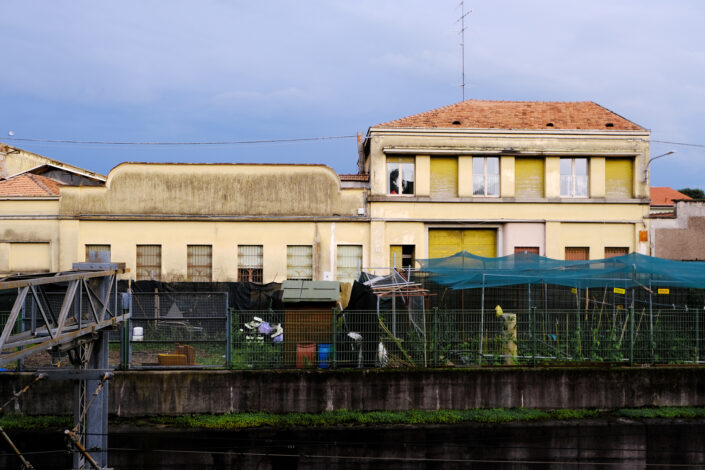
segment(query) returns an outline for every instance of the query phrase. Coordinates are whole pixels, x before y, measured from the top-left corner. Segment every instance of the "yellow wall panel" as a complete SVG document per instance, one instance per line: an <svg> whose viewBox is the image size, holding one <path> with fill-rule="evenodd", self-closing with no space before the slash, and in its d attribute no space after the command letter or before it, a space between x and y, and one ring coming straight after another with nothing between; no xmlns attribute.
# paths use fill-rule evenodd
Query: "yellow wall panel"
<svg viewBox="0 0 705 470"><path fill-rule="evenodd" d="M496 257L496 231L491 229L473 229L457 230L431 229L429 232L429 258L438 258L450 256L464 250L476 255L488 257Z"/></svg>

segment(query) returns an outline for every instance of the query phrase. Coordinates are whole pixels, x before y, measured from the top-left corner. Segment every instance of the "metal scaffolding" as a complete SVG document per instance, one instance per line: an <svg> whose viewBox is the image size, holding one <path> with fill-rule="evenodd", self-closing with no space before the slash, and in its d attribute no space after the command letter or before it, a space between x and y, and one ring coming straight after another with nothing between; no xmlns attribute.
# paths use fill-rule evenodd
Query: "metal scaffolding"
<svg viewBox="0 0 705 470"><path fill-rule="evenodd" d="M126 272L124 264L112 263L74 263L72 271L44 274L14 276L0 279L0 290L17 289L18 293L10 314L0 336L0 366L48 349L55 356L67 355L73 367L44 369L39 372L50 380L74 380L74 428L65 434L74 448L73 469L91 468L100 469L107 467L108 397L108 380L111 375L108 365L108 331L129 318L130 314L118 314L117 275ZM60 309L56 313L48 300L47 288L58 285L65 287Z"/></svg>

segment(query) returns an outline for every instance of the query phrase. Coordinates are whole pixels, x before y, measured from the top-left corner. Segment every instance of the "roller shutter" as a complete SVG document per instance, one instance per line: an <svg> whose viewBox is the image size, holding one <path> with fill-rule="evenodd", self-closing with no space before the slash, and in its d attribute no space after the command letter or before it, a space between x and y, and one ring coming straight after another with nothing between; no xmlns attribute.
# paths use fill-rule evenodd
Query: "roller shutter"
<svg viewBox="0 0 705 470"><path fill-rule="evenodd" d="M487 257L496 257L496 230L490 229L475 229L457 230L431 229L429 232L429 258L437 258L450 256L464 250L476 255Z"/></svg>
<svg viewBox="0 0 705 470"><path fill-rule="evenodd" d="M633 159L611 158L607 158L605 164L605 182L606 198L611 199L633 198Z"/></svg>
<svg viewBox="0 0 705 470"><path fill-rule="evenodd" d="M442 158L432 157L430 160L430 196L437 198L455 198L458 194L458 162L457 158Z"/></svg>
<svg viewBox="0 0 705 470"><path fill-rule="evenodd" d="M515 158L515 196L518 198L544 198L544 176L545 172L543 159L525 158Z"/></svg>

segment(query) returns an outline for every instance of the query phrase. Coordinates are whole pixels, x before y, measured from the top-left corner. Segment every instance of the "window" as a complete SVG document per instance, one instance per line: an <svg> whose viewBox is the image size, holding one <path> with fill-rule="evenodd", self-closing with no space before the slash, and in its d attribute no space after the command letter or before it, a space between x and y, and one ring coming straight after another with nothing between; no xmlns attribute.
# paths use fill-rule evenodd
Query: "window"
<svg viewBox="0 0 705 470"><path fill-rule="evenodd" d="M608 258L625 255L629 253L629 248L627 247L605 247L604 252L604 258Z"/></svg>
<svg viewBox="0 0 705 470"><path fill-rule="evenodd" d="M136 245L136 280L155 280L159 281L161 276L161 245Z"/></svg>
<svg viewBox="0 0 705 470"><path fill-rule="evenodd" d="M336 276L337 280L351 282L358 279L362 266L362 245L337 245L337 269Z"/></svg>
<svg viewBox="0 0 705 470"><path fill-rule="evenodd" d="M544 198L544 159L526 158L515 158L515 196L518 198Z"/></svg>
<svg viewBox="0 0 705 470"><path fill-rule="evenodd" d="M388 194L393 195L414 195L415 166L414 159L406 157L393 157L387 159L388 189Z"/></svg>
<svg viewBox="0 0 705 470"><path fill-rule="evenodd" d="M499 186L500 182L499 173L499 157L473 157L473 196L499 196Z"/></svg>
<svg viewBox="0 0 705 470"><path fill-rule="evenodd" d="M293 279L312 280L313 274L313 250L311 245L289 245L287 248L287 279Z"/></svg>
<svg viewBox="0 0 705 470"><path fill-rule="evenodd" d="M585 260L589 260L589 247L565 247L565 260L574 261Z"/></svg>
<svg viewBox="0 0 705 470"><path fill-rule="evenodd" d="M605 196L609 199L624 199L633 197L633 160L621 158L607 158L605 164Z"/></svg>
<svg viewBox="0 0 705 470"><path fill-rule="evenodd" d="M211 282L212 278L212 245L187 245L187 280L194 282Z"/></svg>
<svg viewBox="0 0 705 470"><path fill-rule="evenodd" d="M390 266L391 266L397 269L405 269L414 267L414 261L415 245L390 245Z"/></svg>
<svg viewBox="0 0 705 470"><path fill-rule="evenodd" d="M238 245L238 280L242 282L250 282L263 283L263 245Z"/></svg>
<svg viewBox="0 0 705 470"><path fill-rule="evenodd" d="M430 160L430 196L437 198L454 198L458 196L458 158L450 158L432 157Z"/></svg>
<svg viewBox="0 0 705 470"><path fill-rule="evenodd" d="M104 263L110 263L110 257L111 245L102 245L92 244L90 245L85 245L85 259L87 262Z"/></svg>
<svg viewBox="0 0 705 470"><path fill-rule="evenodd" d="M515 254L522 253L530 253L534 254L539 255L539 247L531 246L533 247L520 247L518 246L514 248L514 252Z"/></svg>
<svg viewBox="0 0 705 470"><path fill-rule="evenodd" d="M588 197L588 177L587 158L560 158L560 181L561 197Z"/></svg>

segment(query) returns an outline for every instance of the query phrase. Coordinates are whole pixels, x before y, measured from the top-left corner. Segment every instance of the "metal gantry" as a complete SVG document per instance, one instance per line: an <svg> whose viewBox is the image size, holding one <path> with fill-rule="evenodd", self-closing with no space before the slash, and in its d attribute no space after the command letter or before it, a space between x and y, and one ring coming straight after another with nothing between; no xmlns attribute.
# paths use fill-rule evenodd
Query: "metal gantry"
<svg viewBox="0 0 705 470"><path fill-rule="evenodd" d="M44 274L16 276L0 279L0 290L17 289L18 293L10 314L0 336L0 366L46 350L56 357L67 355L73 367L42 369L39 373L51 380L74 380L74 427L65 433L74 450L73 469L102 469L107 467L108 398L108 380L111 375L108 362L108 332L130 317L130 313L118 314L117 276L126 271L122 263L74 263L72 271ZM52 307L47 294L47 287L63 285L61 306L58 312Z"/></svg>

